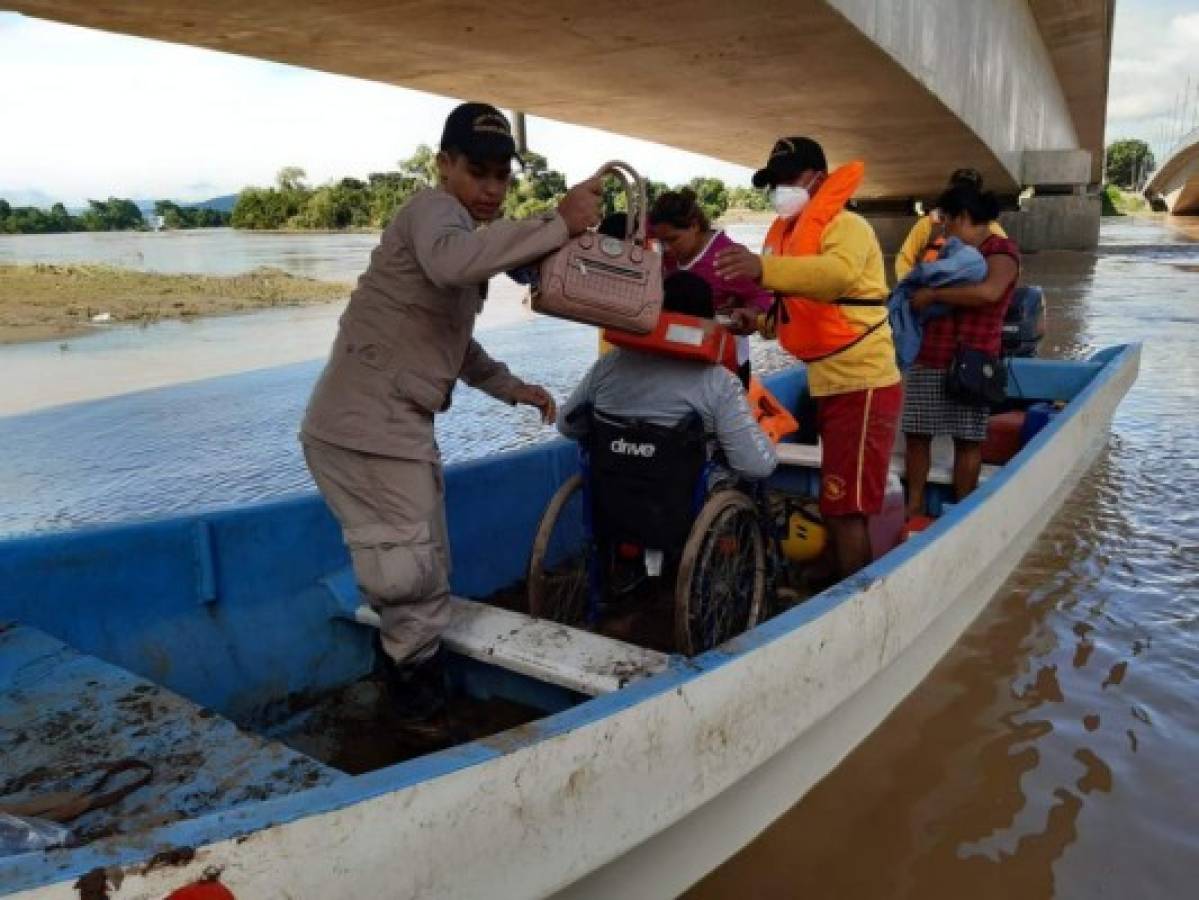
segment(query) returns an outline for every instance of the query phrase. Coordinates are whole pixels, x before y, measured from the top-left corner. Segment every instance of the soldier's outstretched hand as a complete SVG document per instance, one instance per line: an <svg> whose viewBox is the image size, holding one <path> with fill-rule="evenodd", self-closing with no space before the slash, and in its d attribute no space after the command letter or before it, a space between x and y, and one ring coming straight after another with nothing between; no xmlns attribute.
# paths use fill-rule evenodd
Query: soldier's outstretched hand
<svg viewBox="0 0 1199 900"><path fill-rule="evenodd" d="M557 412L556 403L552 395L544 388L539 385L526 384L519 388L513 396L516 403L535 407L539 410L543 424L551 424L555 421Z"/></svg>

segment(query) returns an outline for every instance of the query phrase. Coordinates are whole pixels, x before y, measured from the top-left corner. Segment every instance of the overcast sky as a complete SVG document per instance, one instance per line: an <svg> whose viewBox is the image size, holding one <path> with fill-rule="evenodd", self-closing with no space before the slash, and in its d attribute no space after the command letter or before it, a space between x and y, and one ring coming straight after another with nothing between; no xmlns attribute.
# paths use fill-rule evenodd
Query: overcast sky
<svg viewBox="0 0 1199 900"><path fill-rule="evenodd" d="M118 196L196 200L236 191L247 184L268 184L282 165L300 165L314 182L388 169L420 143L436 143L442 120L455 101L393 87L192 48L108 34L0 13L0 196L19 203L81 205L87 197ZM1135 136L1159 143L1189 73L1192 79L1188 119L1199 118L1199 0L1118 0L1109 103L1108 138ZM714 174L733 183L748 183L748 170L688 153L578 127L530 119L529 144L574 181L610 157L634 158L652 178L677 183L699 174Z"/></svg>

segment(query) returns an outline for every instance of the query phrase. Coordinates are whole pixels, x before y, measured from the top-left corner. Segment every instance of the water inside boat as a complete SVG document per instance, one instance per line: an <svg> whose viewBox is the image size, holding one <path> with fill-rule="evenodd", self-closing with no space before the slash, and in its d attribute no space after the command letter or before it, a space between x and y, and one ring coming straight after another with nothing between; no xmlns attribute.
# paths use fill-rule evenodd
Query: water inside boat
<svg viewBox="0 0 1199 900"><path fill-rule="evenodd" d="M191 517L11 540L0 546L0 734L0 809L65 819L74 845L120 841L174 822L219 814L349 779L446 749L446 742L421 739L396 726L375 668L372 613L360 600L339 532L319 497L312 496ZM447 470L447 508L456 563L452 622L445 638L451 653L451 743L482 741L500 749L531 723L685 663L673 639L671 573L605 609L590 629L529 616L525 578L534 534L550 497L578 468L574 445L554 442ZM1104 363L1017 360L1009 412L1071 400L1095 375ZM820 447L793 440L782 445L780 468L769 484L773 498L811 499L818 485ZM820 589L801 569L783 567L780 592L765 617L805 601ZM799 368L769 378L769 389L802 419L805 383ZM946 448L935 448L927 512L936 518L948 504ZM901 450L892 468L902 470Z"/></svg>

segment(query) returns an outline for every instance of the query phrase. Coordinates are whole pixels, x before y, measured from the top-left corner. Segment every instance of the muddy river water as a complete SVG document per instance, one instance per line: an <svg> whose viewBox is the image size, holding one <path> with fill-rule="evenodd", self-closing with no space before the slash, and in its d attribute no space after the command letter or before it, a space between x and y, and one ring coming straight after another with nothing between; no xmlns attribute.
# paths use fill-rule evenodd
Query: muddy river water
<svg viewBox="0 0 1199 900"><path fill-rule="evenodd" d="M1199 222L1105 219L1101 246L1096 253L1044 253L1026 259L1025 282L1043 284L1049 304L1049 332L1042 355L1074 358L1115 342L1145 342L1140 379L1117 413L1108 447L992 603L922 685L848 759L760 838L694 888L693 897L1193 897L1199 869L1199 293ZM259 364L270 368L65 406L0 416L0 533L60 528L250 502L310 488L293 436L319 360L281 365L267 352ZM159 365L195 378L197 355L254 356L246 341L270 341L272 326L316 332L297 353L327 342L336 313L309 311L256 316L74 341L70 350L0 347L0 369L25 391L60 391L53 396L93 396L63 383L106 371L107 359L157 346ZM484 332L483 343L520 373L564 395L594 356L594 333L578 326L517 316ZM551 436L529 416L462 389L438 433L447 458L464 459ZM350 239L257 245L249 260L327 277L344 277L360 267L371 240ZM117 241L107 261L170 270L196 270ZM0 246L0 258L59 260L49 243ZM760 369L781 365L780 357L765 344L754 349ZM70 246L70 259L105 259L92 248ZM186 242L187 252L203 262L202 245Z"/></svg>
<svg viewBox="0 0 1199 900"><path fill-rule="evenodd" d="M1199 858L1199 359L1199 221L1184 226L1109 219L1097 254L1042 254L1026 259L1025 281L1043 284L1052 307L1045 355L1075 357L1116 342L1144 341L1141 375L1117 413L1108 448L980 618L912 695L830 775L761 837L695 888L690 897L926 898L1195 897Z"/></svg>

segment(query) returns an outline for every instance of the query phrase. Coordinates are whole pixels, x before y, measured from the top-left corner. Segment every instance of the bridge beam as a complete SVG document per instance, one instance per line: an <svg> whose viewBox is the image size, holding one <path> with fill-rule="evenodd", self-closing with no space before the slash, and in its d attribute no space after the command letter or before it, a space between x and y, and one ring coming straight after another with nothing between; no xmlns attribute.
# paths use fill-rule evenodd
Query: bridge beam
<svg viewBox="0 0 1199 900"><path fill-rule="evenodd" d="M459 0L452 5L428 0L179 0L10 0L9 7L44 18L248 55L460 97L473 97L545 117L639 137L746 165L759 166L776 136L804 132L821 139L832 162L858 158L867 161L866 198L930 198L958 166L974 166L1000 192L1020 191L1025 151L1101 150L1112 0L784 0L730 4L723 0L630 0L616 8L586 0L524 0L517 15L499 14L486 0Z"/></svg>

